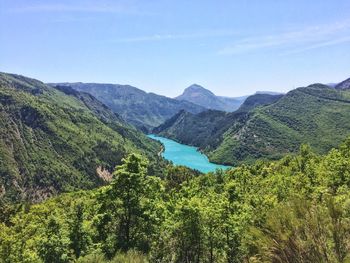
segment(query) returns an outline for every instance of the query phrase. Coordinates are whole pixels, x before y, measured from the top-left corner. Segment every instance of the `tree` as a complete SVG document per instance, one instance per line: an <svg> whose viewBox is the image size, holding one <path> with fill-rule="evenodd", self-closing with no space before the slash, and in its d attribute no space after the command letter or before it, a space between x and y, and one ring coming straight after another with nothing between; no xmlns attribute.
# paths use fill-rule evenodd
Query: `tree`
<svg viewBox="0 0 350 263"><path fill-rule="evenodd" d="M76 258L79 258L82 254L87 248L88 247L89 239L88 233L86 232L83 225L84 215L84 209L82 204L78 204L75 208L70 225L70 247L73 251Z"/></svg>
<svg viewBox="0 0 350 263"><path fill-rule="evenodd" d="M110 189L104 193L101 199L103 203L100 210L99 228L101 231L105 243L104 252L110 258L119 250L125 252L131 249L136 249L142 252L148 252L150 248L150 241L153 234L157 219L156 203L155 201L157 194L161 189L158 179L151 176L147 176L147 168L148 162L139 155L135 154L131 154L125 159L123 159L123 164L117 167L113 174L113 178ZM115 232L111 234L111 229Z"/></svg>
<svg viewBox="0 0 350 263"><path fill-rule="evenodd" d="M68 240L62 233L61 227L56 218L50 217L47 225L45 229L45 232L40 245L39 246L39 255L43 262L48 263L64 263L69 262L68 250L68 246L69 242Z"/></svg>

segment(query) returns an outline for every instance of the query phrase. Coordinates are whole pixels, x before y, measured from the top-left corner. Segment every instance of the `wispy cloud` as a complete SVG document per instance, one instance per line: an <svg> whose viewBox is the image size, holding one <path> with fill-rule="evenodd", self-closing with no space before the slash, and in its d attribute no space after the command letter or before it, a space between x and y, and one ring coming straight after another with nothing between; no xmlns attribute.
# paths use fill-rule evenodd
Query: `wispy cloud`
<svg viewBox="0 0 350 263"><path fill-rule="evenodd" d="M191 33L181 34L157 34L142 36L131 37L115 39L111 42L119 43L123 43L144 42L151 42L156 41L171 40L175 40L205 38L226 37L232 36L236 35L236 33L232 31L224 30L210 30L208 31L204 31Z"/></svg>
<svg viewBox="0 0 350 263"><path fill-rule="evenodd" d="M350 20L327 25L307 27L302 29L280 33L275 35L268 35L256 37L250 37L236 40L236 42L223 48L217 52L221 55L231 55L251 52L264 49L275 48L283 48L291 50L290 53L297 53L313 49L344 43L349 41L349 37L344 37L345 32L349 34L350 26Z"/></svg>
<svg viewBox="0 0 350 263"><path fill-rule="evenodd" d="M125 1L118 1L106 2L102 1L84 2L84 4L79 3L77 4L72 1L69 3L43 4L29 4L12 8L7 9L6 11L16 13L41 13L46 12L59 13L63 12L98 13L109 13L132 14L147 14L139 9L137 5L132 4L131 2Z"/></svg>
<svg viewBox="0 0 350 263"><path fill-rule="evenodd" d="M311 50L324 47L336 45L345 43L350 42L350 36L346 36L348 37L340 37L336 39L331 40L322 42L312 45L310 45L304 48L296 49L288 51L284 53L285 55L301 53L305 51Z"/></svg>

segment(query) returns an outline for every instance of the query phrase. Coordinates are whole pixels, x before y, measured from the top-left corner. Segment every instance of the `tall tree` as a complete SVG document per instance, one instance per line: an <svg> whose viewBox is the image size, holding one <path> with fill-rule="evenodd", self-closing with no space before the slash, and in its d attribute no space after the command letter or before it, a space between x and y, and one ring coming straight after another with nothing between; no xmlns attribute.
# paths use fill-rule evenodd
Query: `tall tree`
<svg viewBox="0 0 350 263"><path fill-rule="evenodd" d="M67 238L63 234L59 223L56 218L50 217L46 226L44 235L41 241L39 248L39 255L43 262L48 263L64 263L69 262L68 247L69 242Z"/></svg>
<svg viewBox="0 0 350 263"><path fill-rule="evenodd" d="M123 164L117 167L113 175L114 177L110 189L103 194L101 211L103 214L100 218L100 228L103 227L104 238L107 240L105 250L106 255L109 257L113 256L116 251L120 250L125 252L131 249L136 249L144 252L148 252L150 248L150 239L154 231L157 216L153 216L156 211L154 199L161 188L158 179L147 175L147 170L148 162L139 155L135 154L131 154L127 158L123 159ZM113 235L110 233L112 228L114 231Z"/></svg>
<svg viewBox="0 0 350 263"><path fill-rule="evenodd" d="M78 204L75 208L70 225L70 247L73 251L76 258L79 258L82 254L87 248L88 246L89 238L88 234L85 230L83 225L84 215L84 208L82 204Z"/></svg>

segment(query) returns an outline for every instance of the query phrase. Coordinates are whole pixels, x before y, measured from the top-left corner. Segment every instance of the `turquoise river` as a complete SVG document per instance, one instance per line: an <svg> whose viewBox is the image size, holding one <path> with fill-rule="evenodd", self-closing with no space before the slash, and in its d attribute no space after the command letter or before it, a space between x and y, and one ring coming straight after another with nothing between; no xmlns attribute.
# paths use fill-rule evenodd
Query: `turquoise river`
<svg viewBox="0 0 350 263"><path fill-rule="evenodd" d="M160 141L164 146L164 150L161 155L166 159L173 162L173 164L186 166L190 168L198 170L204 173L215 171L217 169L227 169L231 166L220 165L209 162L208 158L203 154L198 151L196 147L189 146L187 145L181 144L173 140L162 137L155 135L151 134L147 136L153 139Z"/></svg>

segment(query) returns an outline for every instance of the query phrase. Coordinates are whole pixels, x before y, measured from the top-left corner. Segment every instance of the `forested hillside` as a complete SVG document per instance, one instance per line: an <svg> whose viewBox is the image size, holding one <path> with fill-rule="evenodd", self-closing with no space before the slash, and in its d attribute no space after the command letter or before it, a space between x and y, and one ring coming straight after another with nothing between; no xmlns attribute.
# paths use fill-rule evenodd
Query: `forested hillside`
<svg viewBox="0 0 350 263"><path fill-rule="evenodd" d="M337 263L350 261L350 138L337 149L333 149L326 155L320 156L312 152L308 146L303 145L297 155L289 155L276 162L258 162L251 166L243 165L225 172L219 171L200 176L183 167L166 167L161 178L147 175L148 161L136 154L129 155L115 171L110 185L91 191L83 191L62 195L36 205L22 205L2 206L0 229L0 262L74 262L165 262L281 262L298 263L331 262Z"/></svg>
<svg viewBox="0 0 350 263"><path fill-rule="evenodd" d="M346 89L336 89L320 84L315 84L304 88L299 88L291 91L284 96L276 95L278 97L255 97L248 98L238 111L230 114L217 112L204 112L197 115L182 113L173 118L154 130L155 132L178 141L197 146L207 154L211 161L235 165L242 162L252 162L260 158L277 159L288 153L296 152L301 143L310 143L311 147L318 153L324 153L341 142L349 135L350 127L350 91ZM198 141L198 136L207 139Z"/></svg>
<svg viewBox="0 0 350 263"><path fill-rule="evenodd" d="M239 108L238 111L243 112L247 112L252 110L257 107L262 106L268 105L273 103L277 101L284 96L282 95L284 94L272 94L256 93L256 94L249 96Z"/></svg>
<svg viewBox="0 0 350 263"><path fill-rule="evenodd" d="M92 188L103 184L110 179L110 173L116 165L121 163L121 159L131 152L140 153L155 161L160 145L146 137L131 126L127 124L117 115L89 94L82 93L66 88L55 89L36 80L17 75L1 73L0 78L0 170L0 195L2 201L17 201L21 200L38 201L61 192Z"/></svg>
<svg viewBox="0 0 350 263"><path fill-rule="evenodd" d="M147 132L170 118L182 109L193 113L198 113L204 110L204 107L185 101L181 101L170 98L152 93L147 93L144 91L128 85L109 84L87 83L64 83L60 84L49 84L53 86L59 85L62 86L69 86L77 90L89 93L105 104L116 113L121 115L126 121L132 124L141 130Z"/></svg>

